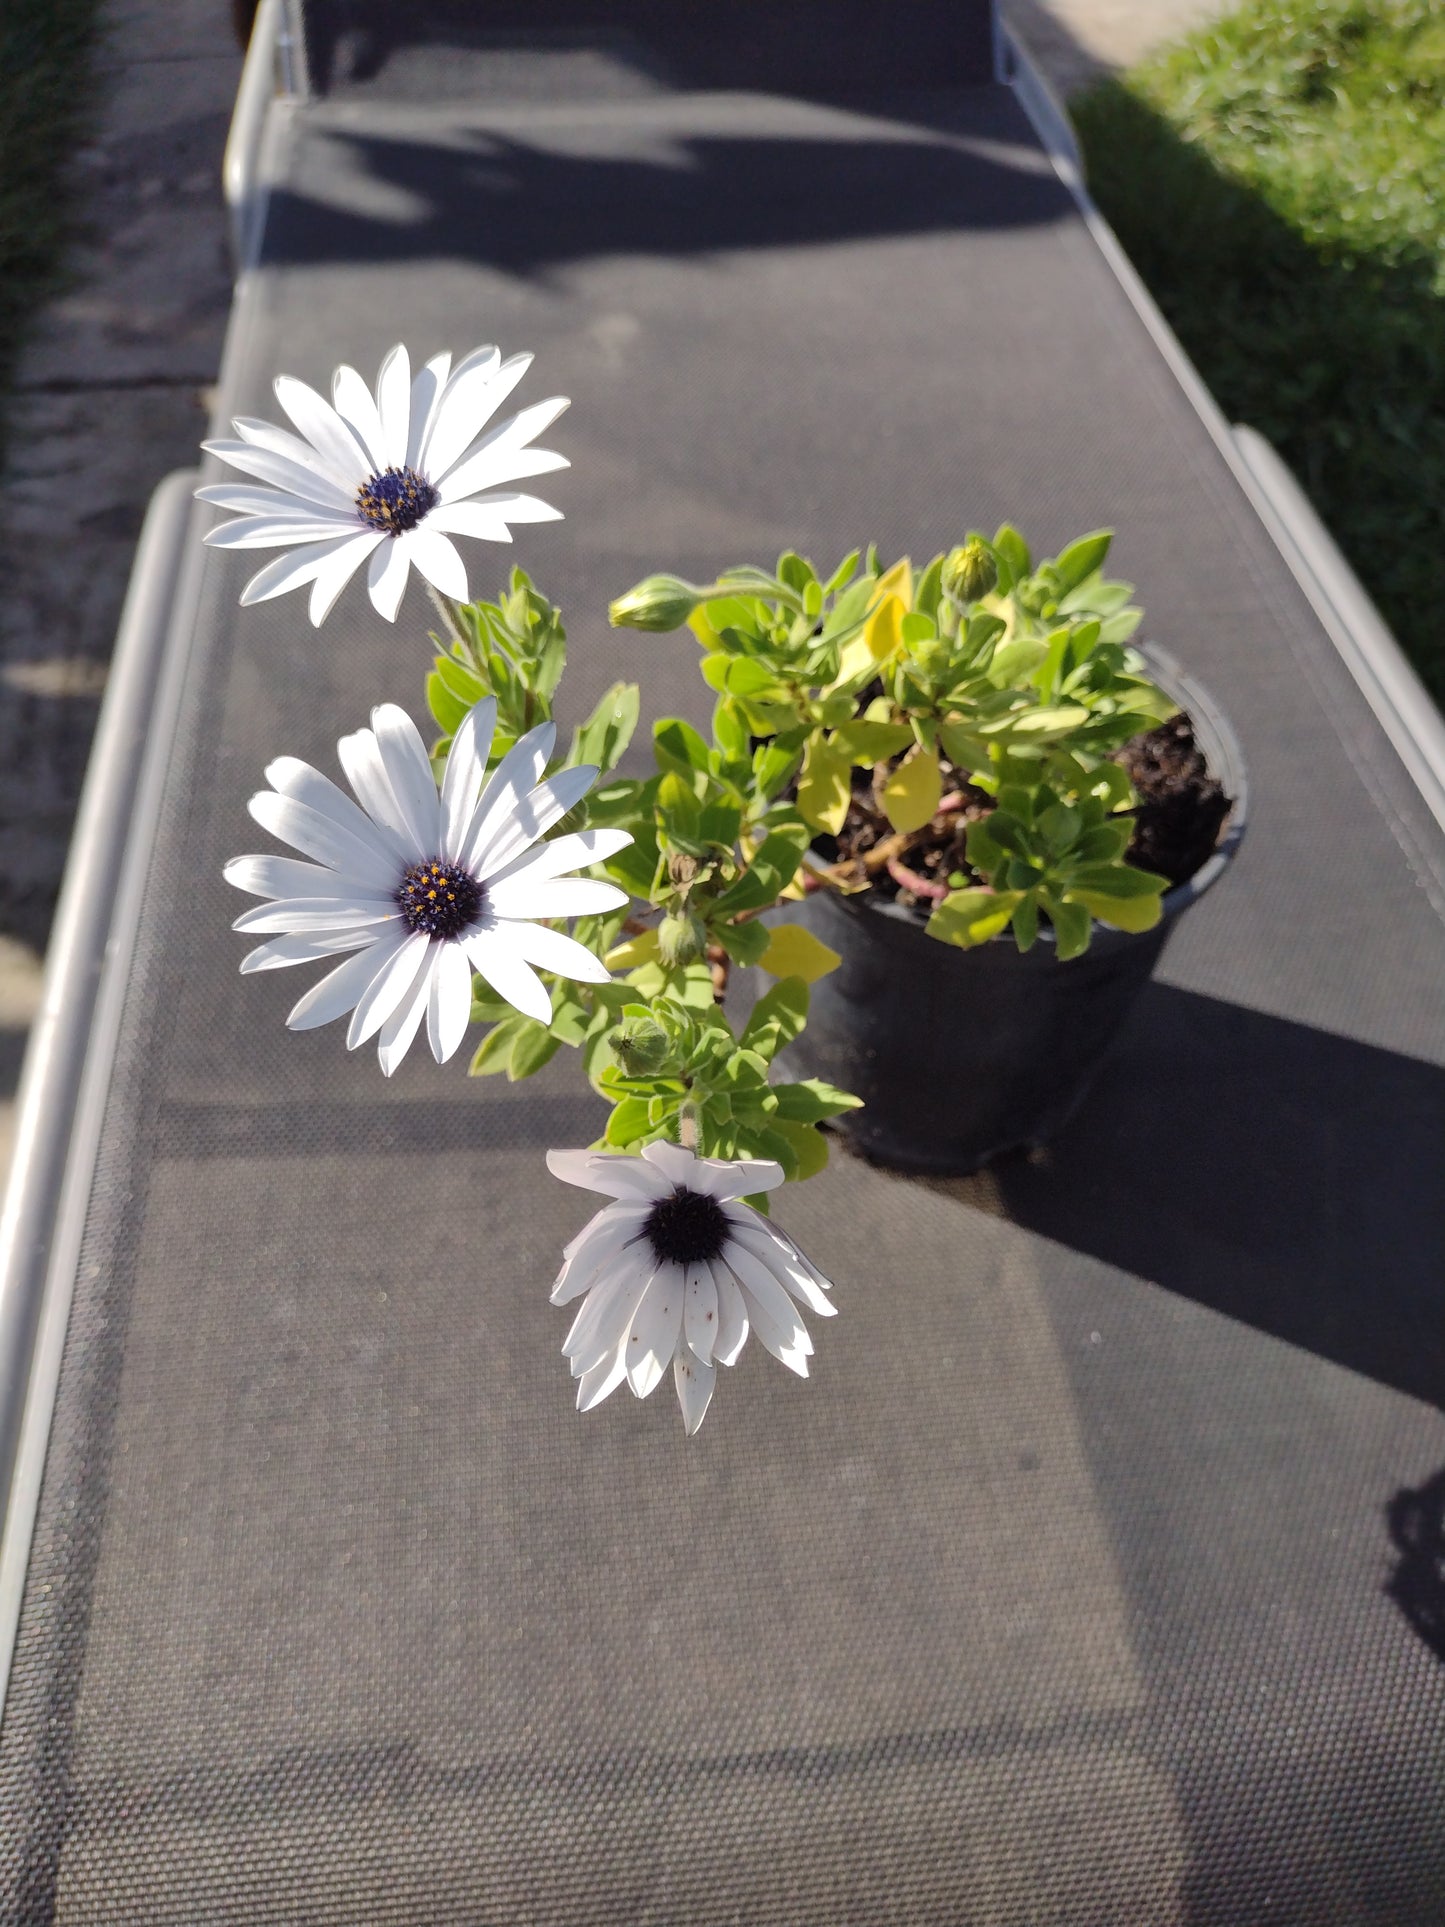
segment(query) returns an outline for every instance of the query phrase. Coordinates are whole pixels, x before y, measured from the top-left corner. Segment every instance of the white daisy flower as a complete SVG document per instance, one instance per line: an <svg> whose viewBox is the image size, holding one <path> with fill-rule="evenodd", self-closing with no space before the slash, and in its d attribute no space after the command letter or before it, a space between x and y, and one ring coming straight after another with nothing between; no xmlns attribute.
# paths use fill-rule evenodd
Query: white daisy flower
<svg viewBox="0 0 1445 1927"><path fill-rule="evenodd" d="M698 1431L712 1396L717 1366L735 1363L751 1328L769 1351L802 1378L813 1346L796 1312L795 1299L825 1317L837 1310L825 1294L832 1287L790 1239L742 1199L782 1184L785 1172L772 1160L709 1160L668 1142L648 1145L639 1157L564 1149L548 1152L549 1169L561 1180L614 1198L568 1245L551 1298L559 1306L586 1294L562 1348L578 1381L578 1410L590 1411L626 1379L635 1395L645 1397L658 1385L670 1361L687 1432Z"/></svg>
<svg viewBox="0 0 1445 1927"><path fill-rule="evenodd" d="M277 398L299 435L257 419L236 418L238 440L207 441L205 450L268 486L214 485L197 489L198 498L239 514L206 534L206 543L225 548L286 547L290 552L262 567L241 592L242 605L263 601L310 582L310 621L319 626L356 570L369 559L368 586L374 607L394 621L412 563L443 594L463 602L468 595L465 567L450 535L510 542L510 525L561 519L560 512L532 495L483 490L569 466L564 456L527 445L569 405L565 397L541 401L482 432L532 363L528 353L502 360L494 345L477 349L452 370L450 354L437 354L412 380L407 348L397 344L382 362L374 397L356 370L343 364L333 376L331 405L301 380L281 375L273 384Z"/></svg>
<svg viewBox="0 0 1445 1927"><path fill-rule="evenodd" d="M482 788L497 710L490 696L470 711L454 735L440 795L421 736L407 714L392 704L372 710L372 725L340 740L337 753L357 801L302 760L280 757L265 772L272 788L253 796L248 807L255 821L314 861L271 855L242 855L224 867L227 882L271 901L242 915L232 927L268 937L241 962L242 973L305 963L334 953L355 952L307 991L287 1016L290 1029L311 1029L351 1011L348 1049L377 1034L381 1068L389 1076L401 1062L425 1016L429 1044L438 1063L455 1053L470 1018L473 968L514 1008L544 1023L551 1020L551 999L533 966L585 983L609 980L601 960L573 938L538 922L606 911L626 903L627 893L610 883L567 874L611 855L633 841L626 831L602 827L540 840L584 796L599 772L591 765L567 768L541 781L556 733L548 721L517 741Z"/></svg>

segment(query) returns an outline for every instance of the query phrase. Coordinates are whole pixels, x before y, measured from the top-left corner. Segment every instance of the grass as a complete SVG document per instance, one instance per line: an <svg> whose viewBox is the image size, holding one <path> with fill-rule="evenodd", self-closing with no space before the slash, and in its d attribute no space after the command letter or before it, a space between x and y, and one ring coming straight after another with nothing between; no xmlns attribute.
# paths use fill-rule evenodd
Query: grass
<svg viewBox="0 0 1445 1927"><path fill-rule="evenodd" d="M5 420L20 351L40 307L62 285L62 257L69 229L70 202L65 192L66 162L87 128L94 98L90 59L100 0L0 0L0 462L5 449Z"/></svg>
<svg viewBox="0 0 1445 1927"><path fill-rule="evenodd" d="M1445 314L1445 10L1433 0L1253 0L1243 9L1072 104L1092 191L1225 412L1260 429L1289 461L1438 701L1445 698Z"/></svg>

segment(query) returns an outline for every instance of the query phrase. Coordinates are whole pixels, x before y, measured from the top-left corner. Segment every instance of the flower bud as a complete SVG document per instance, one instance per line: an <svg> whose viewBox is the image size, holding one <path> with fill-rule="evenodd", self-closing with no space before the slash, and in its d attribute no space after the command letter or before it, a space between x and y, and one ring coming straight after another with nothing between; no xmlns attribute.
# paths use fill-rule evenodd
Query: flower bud
<svg viewBox="0 0 1445 1927"><path fill-rule="evenodd" d="M696 879L700 867L696 858L686 852L674 851L668 855L667 866L669 879L675 888L684 889Z"/></svg>
<svg viewBox="0 0 1445 1927"><path fill-rule="evenodd" d="M672 911L663 918L658 928L658 955L664 968L677 968L694 962L703 954L706 943L706 930L701 920L689 910Z"/></svg>
<svg viewBox="0 0 1445 1927"><path fill-rule="evenodd" d="M612 626L628 626L648 631L661 632L675 629L682 625L706 598L704 592L675 576L661 574L648 577L609 605L609 619Z"/></svg>
<svg viewBox="0 0 1445 1927"><path fill-rule="evenodd" d="M650 1018L633 1021L621 1027L612 1038L612 1048L617 1061L624 1073L630 1077L642 1077L658 1072L667 1060L670 1045L666 1032Z"/></svg>
<svg viewBox="0 0 1445 1927"><path fill-rule="evenodd" d="M943 565L941 579L945 593L958 602L973 602L990 593L997 585L998 573L996 560L988 545L977 536L950 552Z"/></svg>

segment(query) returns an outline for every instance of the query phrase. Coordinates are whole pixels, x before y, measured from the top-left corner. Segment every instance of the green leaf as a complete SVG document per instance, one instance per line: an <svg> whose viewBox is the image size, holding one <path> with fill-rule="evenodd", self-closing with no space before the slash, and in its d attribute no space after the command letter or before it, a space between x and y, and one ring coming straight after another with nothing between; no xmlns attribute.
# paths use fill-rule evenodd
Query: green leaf
<svg viewBox="0 0 1445 1927"><path fill-rule="evenodd" d="M512 1047L507 1073L509 1081L515 1082L530 1076L545 1065L559 1048L561 1040L550 1028L528 1018Z"/></svg>
<svg viewBox="0 0 1445 1927"><path fill-rule="evenodd" d="M861 1106L863 1100L820 1079L807 1079L796 1082L779 1084L771 1087L776 1103L776 1118L810 1124Z"/></svg>
<svg viewBox="0 0 1445 1927"><path fill-rule="evenodd" d="M604 1133L604 1142L610 1149L625 1149L649 1135L650 1128L648 1100L630 1095L617 1103L607 1123Z"/></svg>
<svg viewBox="0 0 1445 1927"><path fill-rule="evenodd" d="M769 1134L782 1138L792 1153L793 1169L788 1173L791 1181L803 1181L816 1175L827 1167L829 1156L829 1140L815 1125L778 1119L769 1128ZM780 1160L786 1169L788 1160Z"/></svg>
<svg viewBox="0 0 1445 1927"><path fill-rule="evenodd" d="M852 763L864 765L886 760L904 750L913 739L913 732L909 724L860 718L842 725L833 734L830 747L850 759Z"/></svg>
<svg viewBox="0 0 1445 1927"><path fill-rule="evenodd" d="M1103 564L1112 542L1112 531L1096 531L1077 540L1064 549L1053 563L1060 597L1075 588Z"/></svg>
<svg viewBox="0 0 1445 1927"><path fill-rule="evenodd" d="M761 746L754 751L753 758L754 787L764 802L772 801L784 788L798 767L801 757L801 748L774 743Z"/></svg>
<svg viewBox="0 0 1445 1927"><path fill-rule="evenodd" d="M1083 954L1088 949L1091 933L1090 913L1086 905L1049 892L1044 894L1043 901L1055 930L1058 957L1061 962L1067 962Z"/></svg>
<svg viewBox="0 0 1445 1927"><path fill-rule="evenodd" d="M1027 544L1017 530L1008 525L1002 525L993 539L992 546L997 554L1007 565L1013 581L1018 581L1028 575L1031 567L1031 558Z"/></svg>
<svg viewBox="0 0 1445 1927"><path fill-rule="evenodd" d="M732 960L741 966L752 966L760 963L769 947L772 933L766 925L756 920L740 922L724 922L710 924L710 933L722 946Z"/></svg>
<svg viewBox="0 0 1445 1927"><path fill-rule="evenodd" d="M586 763L595 764L604 774L616 765L631 739L638 721L640 701L638 685L618 681L602 696L585 722L575 730L566 764L571 767Z"/></svg>
<svg viewBox="0 0 1445 1927"><path fill-rule="evenodd" d="M534 1021L518 1015L496 1025L482 1040L470 1062L469 1076L482 1076L500 1073L508 1069L513 1048L523 1029Z"/></svg>
<svg viewBox="0 0 1445 1927"><path fill-rule="evenodd" d="M770 1063L778 1050L795 1039L806 1026L810 997L809 988L800 978L780 979L757 1001L738 1042L745 1048L755 1050Z"/></svg>
<svg viewBox="0 0 1445 1927"><path fill-rule="evenodd" d="M1010 891L994 892L980 887L951 892L939 902L929 918L927 929L929 935L965 947L973 947L988 941L1007 927L1017 907L1023 900L1023 893Z"/></svg>
<svg viewBox="0 0 1445 1927"><path fill-rule="evenodd" d="M427 703L433 717L446 735L453 735L468 712L468 706L459 700L446 686L438 673L432 672L427 677L425 686Z"/></svg>
<svg viewBox="0 0 1445 1927"><path fill-rule="evenodd" d="M1095 863L1082 866L1073 871L1070 877L1070 892L1089 891L1121 900L1156 896L1169 887L1167 879L1124 863L1101 864Z"/></svg>
<svg viewBox="0 0 1445 1927"><path fill-rule="evenodd" d="M469 709L489 693L487 683L472 670L452 656L440 655L434 658L436 673L449 690Z"/></svg>
<svg viewBox="0 0 1445 1927"><path fill-rule="evenodd" d="M1025 895L1014 911L1011 921L1013 933L1019 951L1025 953L1033 947L1038 935L1038 897L1032 892Z"/></svg>
<svg viewBox="0 0 1445 1927"><path fill-rule="evenodd" d="M746 871L717 900L713 912L714 917L727 918L763 909L774 902L794 877L810 840L806 824L794 822L781 824L769 831L753 856Z"/></svg>
<svg viewBox="0 0 1445 1927"><path fill-rule="evenodd" d="M657 720L653 728L654 750L659 770L665 774L672 772L691 784L696 775L706 773L711 767L711 750L694 726L680 718L670 717Z"/></svg>

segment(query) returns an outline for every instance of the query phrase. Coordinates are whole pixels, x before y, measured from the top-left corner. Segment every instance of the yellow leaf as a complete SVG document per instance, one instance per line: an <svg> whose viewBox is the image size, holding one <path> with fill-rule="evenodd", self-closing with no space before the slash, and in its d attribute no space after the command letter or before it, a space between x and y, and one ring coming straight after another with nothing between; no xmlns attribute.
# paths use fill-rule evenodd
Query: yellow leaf
<svg viewBox="0 0 1445 1927"><path fill-rule="evenodd" d="M888 818L894 829L905 833L922 827L935 813L942 794L941 773L937 751L916 746L892 772L884 788L882 798Z"/></svg>
<svg viewBox="0 0 1445 1927"><path fill-rule="evenodd" d="M851 759L830 747L821 736L815 736L809 742L798 787L797 804L800 814L812 828L836 834L846 817L851 795Z"/></svg>
<svg viewBox="0 0 1445 1927"><path fill-rule="evenodd" d="M1159 897L1154 895L1125 898L1115 898L1095 893L1070 890L1066 900L1079 904L1101 922L1130 933L1141 933L1155 927L1163 915Z"/></svg>
<svg viewBox="0 0 1445 1927"><path fill-rule="evenodd" d="M607 953L603 961L610 971L629 970L656 959L658 950L658 932L653 928L616 946Z"/></svg>
<svg viewBox="0 0 1445 1927"><path fill-rule="evenodd" d="M777 978L797 976L810 985L836 968L841 960L840 955L800 924L786 923L774 928L767 948L760 960L761 967Z"/></svg>
<svg viewBox="0 0 1445 1927"><path fill-rule="evenodd" d="M879 578L872 608L862 632L862 638L874 663L885 661L902 646L901 626L903 617L912 610L913 584L910 559L904 558Z"/></svg>
<svg viewBox="0 0 1445 1927"><path fill-rule="evenodd" d="M875 599L894 594L902 601L905 614L911 610L913 605L913 581L910 558L905 557L895 564L878 579Z"/></svg>
<svg viewBox="0 0 1445 1927"><path fill-rule="evenodd" d="M840 652L838 683L844 685L872 678L876 669L875 661L865 633L859 632Z"/></svg>

